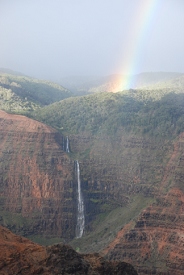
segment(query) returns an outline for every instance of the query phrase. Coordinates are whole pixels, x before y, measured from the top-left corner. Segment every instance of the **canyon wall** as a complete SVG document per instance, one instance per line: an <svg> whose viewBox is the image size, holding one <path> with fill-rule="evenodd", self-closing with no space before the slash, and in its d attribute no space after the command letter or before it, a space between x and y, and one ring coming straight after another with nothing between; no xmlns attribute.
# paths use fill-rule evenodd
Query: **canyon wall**
<svg viewBox="0 0 184 275"><path fill-rule="evenodd" d="M184 254L183 233L183 213L184 193L183 184L184 174L183 170L184 160L184 136L183 132L174 140L135 134L119 129L115 140L112 136L100 135L92 136L88 133L68 136L70 154L66 152L66 138L49 126L23 116L13 115L0 111L0 223L6 226L14 231L26 236L40 235L48 237L59 237L68 241L76 237L77 211L77 179L75 171L74 159L79 159L82 195L84 200L85 225L84 236L77 245L82 250L80 246L83 243L87 250L94 249L101 250L108 246L103 252L108 259L126 261L135 266L140 275L147 274L167 275L172 274L182 275L183 266L182 261ZM104 229L96 233L95 238L85 242L85 237L97 229L98 224L104 225ZM117 216L108 220L105 215L117 209L119 211ZM136 199L139 206L136 211Z"/></svg>
<svg viewBox="0 0 184 275"><path fill-rule="evenodd" d="M38 234L42 235L63 237L67 239L75 236L76 216L76 183L74 172L74 163L63 150L63 138L58 132L43 124L23 116L13 115L0 111L0 215L1 223L17 232L26 235Z"/></svg>
<svg viewBox="0 0 184 275"><path fill-rule="evenodd" d="M160 182L162 182L167 164L173 153L174 148L173 141L166 139L157 139L144 135L129 133L120 128L118 133L116 133L116 139L111 136L99 135L93 138L85 133L80 135L74 135L70 137L71 152L80 152L80 161L82 185L85 199L88 203L86 205L86 211L88 223L86 230L90 229L90 222L94 219L96 214L111 210L117 207L121 207L129 205L131 198L137 195L141 195L146 198L155 198L160 192Z"/></svg>
<svg viewBox="0 0 184 275"><path fill-rule="evenodd" d="M184 266L183 262L184 256L184 218L183 214L184 204L184 190L183 186L184 174L184 133L183 133L175 140L172 153L164 170L164 174L160 184L159 193L156 197L155 202L145 209L144 209L136 220L132 221L120 230L114 240L104 251L108 259L119 260L128 260L129 263L134 263L140 275L146 274L169 275L167 274L181 275L183 274Z"/></svg>

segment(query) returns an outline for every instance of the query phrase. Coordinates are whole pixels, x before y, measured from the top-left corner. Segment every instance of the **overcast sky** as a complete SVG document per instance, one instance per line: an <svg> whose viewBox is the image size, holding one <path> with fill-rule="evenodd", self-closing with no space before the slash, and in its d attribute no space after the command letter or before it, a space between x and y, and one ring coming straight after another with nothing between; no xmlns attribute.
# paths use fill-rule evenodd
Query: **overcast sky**
<svg viewBox="0 0 184 275"><path fill-rule="evenodd" d="M0 67L19 71L28 75L40 78L57 80L61 77L71 75L105 75L119 73L137 73L149 71L161 71L184 72L184 0L15 0L0 0Z"/></svg>

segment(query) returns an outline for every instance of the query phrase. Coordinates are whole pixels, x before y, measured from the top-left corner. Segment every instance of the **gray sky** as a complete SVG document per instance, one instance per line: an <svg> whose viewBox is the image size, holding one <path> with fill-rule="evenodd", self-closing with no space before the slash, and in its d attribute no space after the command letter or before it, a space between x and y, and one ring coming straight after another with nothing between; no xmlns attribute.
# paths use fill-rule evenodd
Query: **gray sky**
<svg viewBox="0 0 184 275"><path fill-rule="evenodd" d="M105 75L119 73L125 73L129 74L150 71L167 71L184 72L184 0L15 0L0 0L0 67L7 68L40 78L57 80L61 77L71 75Z"/></svg>

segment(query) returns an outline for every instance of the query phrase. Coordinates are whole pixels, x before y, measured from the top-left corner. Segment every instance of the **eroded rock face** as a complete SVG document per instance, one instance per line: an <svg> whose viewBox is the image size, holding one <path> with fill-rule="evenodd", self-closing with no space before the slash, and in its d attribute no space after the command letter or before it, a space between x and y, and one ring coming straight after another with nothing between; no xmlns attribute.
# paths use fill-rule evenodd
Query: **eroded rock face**
<svg viewBox="0 0 184 275"><path fill-rule="evenodd" d="M77 137L71 141L71 149L75 152L82 150L89 153L88 161L81 161L81 182L85 204L86 224L86 231L91 229L89 225L92 219L102 211L104 206L112 204L113 208L128 204L129 197L133 194L140 193L147 197L155 198L155 203L146 208L136 219L124 226L115 239L104 252L109 259L126 261L136 266L139 274L174 274L181 275L184 267L182 262L184 257L183 226L184 193L183 189L184 171L184 134L180 135L175 141L158 141L129 137L123 133L115 144L108 137L105 141L101 139L93 140L93 145L89 154L90 137L83 137L83 140ZM24 235L37 234L51 236L59 236L69 240L75 236L76 218L76 185L74 171L74 164L63 150L63 137L50 127L22 116L9 115L4 112L0 111L0 191L1 223ZM54 249L60 253L61 248L55 245ZM53 255L48 261L55 262Z"/></svg>
<svg viewBox="0 0 184 275"><path fill-rule="evenodd" d="M60 134L50 127L26 117L17 115L13 115L0 111L0 209L1 223L7 226L11 229L24 235L38 234L42 234L67 238L71 238L75 236L76 216L76 188L74 180L74 164L63 150L63 138Z"/></svg>
<svg viewBox="0 0 184 275"><path fill-rule="evenodd" d="M183 168L184 164L184 134L181 134L175 142L172 153L165 168L163 178L160 184L159 193L156 197L155 203L143 210L135 222L131 222L124 227L117 235L115 239L104 251L108 259L127 261L135 266L140 275L149 274L166 275L170 274L175 275L182 275L184 271L184 219L183 215L184 205L184 193L183 186L184 172Z"/></svg>
<svg viewBox="0 0 184 275"><path fill-rule="evenodd" d="M129 264L122 262L110 262L105 260L97 254L80 255L76 252L69 246L60 244L48 247L47 248L33 243L25 238L19 237L13 234L8 230L0 226L0 274L7 275L21 274L24 275L40 274L45 275L71 274L86 275L99 275L103 274L116 275L137 275L136 270Z"/></svg>
<svg viewBox="0 0 184 275"><path fill-rule="evenodd" d="M184 221L183 217L184 201L184 193L178 189L172 189L168 195L157 200L157 202L143 211L136 222L135 226L131 223L124 228L118 233L117 237L104 252L106 253L108 259L126 261L132 264L134 264L139 274L161 274L165 275L170 274L178 275L183 274L184 266L184 238L183 234L184 230Z"/></svg>
<svg viewBox="0 0 184 275"><path fill-rule="evenodd" d="M77 204L76 201L76 183L74 169L74 163L64 151L63 142L64 138L57 132L51 128L41 123L22 116L10 115L0 110L0 209L0 223L7 226L11 229L24 235L42 235L63 237L66 239L71 239L75 236ZM90 135L76 136L70 137L71 151L75 153L80 152L86 156L83 160L80 160L81 178L81 184L85 205L85 232L93 230L92 223L96 217L101 213L107 212L117 207L129 204L129 197L135 194L140 193L147 197L153 197L158 191L158 186L163 177L165 164L165 156L170 154L171 142L158 142L140 137L130 136L121 129L115 141L108 137L104 136L93 139ZM10 217L12 212L15 218Z"/></svg>
<svg viewBox="0 0 184 275"><path fill-rule="evenodd" d="M81 174L84 196L88 203L86 206L87 221L90 227L90 221L94 218L96 214L103 211L102 205L108 204L112 209L121 206L128 205L130 197L137 194L143 194L143 196L151 198L159 194L159 188L165 172L165 167L173 152L173 145L171 140L166 140L162 139L158 140L149 136L138 134L128 133L123 129L119 129L115 139L111 136L106 136L103 134L93 137L86 133L71 136L70 139L71 149L74 153L79 152L85 156L87 151L89 155L80 161Z"/></svg>

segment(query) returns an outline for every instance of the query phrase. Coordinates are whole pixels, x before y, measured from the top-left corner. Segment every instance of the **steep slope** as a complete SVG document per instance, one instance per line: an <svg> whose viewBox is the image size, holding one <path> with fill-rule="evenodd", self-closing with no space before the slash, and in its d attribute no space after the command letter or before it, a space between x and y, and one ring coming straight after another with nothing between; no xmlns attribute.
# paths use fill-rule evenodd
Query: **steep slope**
<svg viewBox="0 0 184 275"><path fill-rule="evenodd" d="M112 93L98 93L93 95L83 96L75 98L70 98L50 105L36 111L35 112L33 117L44 122L60 129L64 132L71 135L78 134L82 136L85 133L89 135L97 136L104 134L107 136L113 136L116 140L116 134L120 128L126 133L133 132L137 134L149 134L149 136L159 137L175 136L184 129L183 123L184 113L183 109L184 101L184 93L180 91L175 91L167 89L156 90L129 90L114 94Z"/></svg>
<svg viewBox="0 0 184 275"><path fill-rule="evenodd" d="M173 228L173 214L164 216L160 213L178 212L177 204L182 206L182 199L175 197L171 206L166 200L168 195L169 201L173 193L178 192L182 198L183 168L184 96L183 91L164 89L144 90L130 90L115 94L109 93L102 93L82 97L66 99L38 110L34 114L34 118L55 127L69 138L70 152L68 156L63 152L61 144L63 140L59 133L53 135L58 135L57 146L57 153L68 160L59 162L58 154L54 153L54 161L50 161L50 155L55 145L49 143L45 140L38 143L33 155L39 171L43 171L49 175L53 175L49 179L50 185L43 179L48 193L44 193L40 188L40 202L44 209L41 219L42 225L49 225L42 229L39 224L31 234L38 232L54 236L61 236L68 240L73 238L76 224L76 182L74 172L74 160L78 160L80 164L81 188L84 201L85 225L85 232L82 238L72 240L73 247L85 252L102 250L111 243L107 255L113 258L126 256L128 261L132 261L139 269L142 274L166 274L169 269L173 272L180 270L178 266L174 266L175 261L172 257L168 266L168 256L165 252L161 256L160 251L152 240L158 239L157 243L164 239L167 247L171 250L170 237L163 239L168 226L171 235L178 230L178 226ZM141 242L143 240L141 223L145 212L151 212L147 219L150 230L143 235L150 234L149 242L145 243L150 249L150 253L147 257ZM65 180L63 193L56 194L55 187L58 181L62 181L58 186L63 186L63 176ZM25 167L20 173L26 181L32 174ZM67 173L58 174L58 161L61 165L61 170L65 168L62 164L66 163ZM54 199L45 206L45 194L51 196L53 190ZM6 172L9 168L3 170L5 190L10 190L6 181ZM10 176L16 174L16 169L11 168L7 178L14 182ZM31 146L27 142L26 149L21 147L22 153L30 151ZM131 236L132 231L139 236L135 240L125 236ZM61 197L60 205L57 211L55 199ZM4 155L5 163L12 163L12 159ZM19 184L14 185L14 194L19 190L17 186L21 186L21 180ZM32 209L29 213L35 213L33 205L37 204L36 199L31 205ZM20 144L18 138L14 142L17 149ZM4 193L2 204L3 206L8 193ZM35 193L28 193L30 202ZM125 247L116 252L117 245ZM153 235L160 231L160 237ZM3 125L10 125L7 120ZM42 151L42 156L36 153ZM21 200L21 195L15 205ZM140 235L140 245L137 241ZM54 226L50 225L54 219ZM115 236L120 236L114 241ZM159 255L158 263L155 262ZM128 243L132 240L133 245ZM161 226L163 230L159 231ZM40 186L39 182L36 186Z"/></svg>
<svg viewBox="0 0 184 275"><path fill-rule="evenodd" d="M76 215L76 184L74 172L74 164L63 150L64 137L53 129L41 123L25 117L26 116L12 115L0 111L0 217L1 215L0 223L24 235L43 235L70 238L75 237Z"/></svg>
<svg viewBox="0 0 184 275"><path fill-rule="evenodd" d="M35 79L26 76L14 75L10 74L0 73L0 108L8 111L15 112L22 112L31 111L41 106L47 105L71 96L71 92L61 86L57 84L46 81Z"/></svg>
<svg viewBox="0 0 184 275"><path fill-rule="evenodd" d="M72 241L73 246L83 251L98 251L112 243L107 254L111 259L127 260L136 266L141 274L181 274L182 265L176 264L175 256L171 256L158 248L162 239L165 241L165 247L170 250L176 251L181 239L177 237L176 246L171 247L170 237L175 233L182 236L178 229L182 224L182 218L179 224L173 225L175 215L178 211L177 205L181 203L180 216L182 212L182 200L171 195L178 190L182 199L183 167L182 161L184 151L183 147L184 115L184 95L182 90L156 89L154 90L132 90L114 94L102 93L73 99L69 99L45 108L38 114L38 118L58 127L68 135L70 140L71 156L80 159L82 186L85 201L86 221L86 229L85 236L80 240ZM144 214L150 211L146 218L148 231L143 232L141 224ZM183 248L177 255L182 260ZM169 205L171 196L174 201ZM153 216L150 209L153 209ZM118 238L112 241L117 235ZM148 252L145 247L149 248ZM169 232L167 236L164 235Z"/></svg>
<svg viewBox="0 0 184 275"><path fill-rule="evenodd" d="M164 175L160 185L160 195L157 196L156 202L152 204L147 208L143 210L134 224L131 223L127 225L121 230L118 233L115 239L104 251L108 258L112 260L124 260L136 265L139 274L152 274L153 270L155 274L174 274L178 275L183 274L184 267L183 263L184 255L184 239L183 235L184 229L184 220L183 216L184 202L184 191L183 186L184 172L183 168L184 164L184 133L179 136L175 142L173 152L165 168Z"/></svg>
<svg viewBox="0 0 184 275"><path fill-rule="evenodd" d="M78 274L92 275L109 274L114 275L118 274L127 275L137 275L137 273L133 267L129 264L122 262L112 262L106 261L101 257L97 254L85 255L81 255L77 253L70 247L66 245L60 244L53 246L47 247L43 247L33 243L26 239L13 234L8 230L0 226L0 274L7 275L21 274L23 275L30 274L28 275L37 274L47 275L68 274Z"/></svg>

